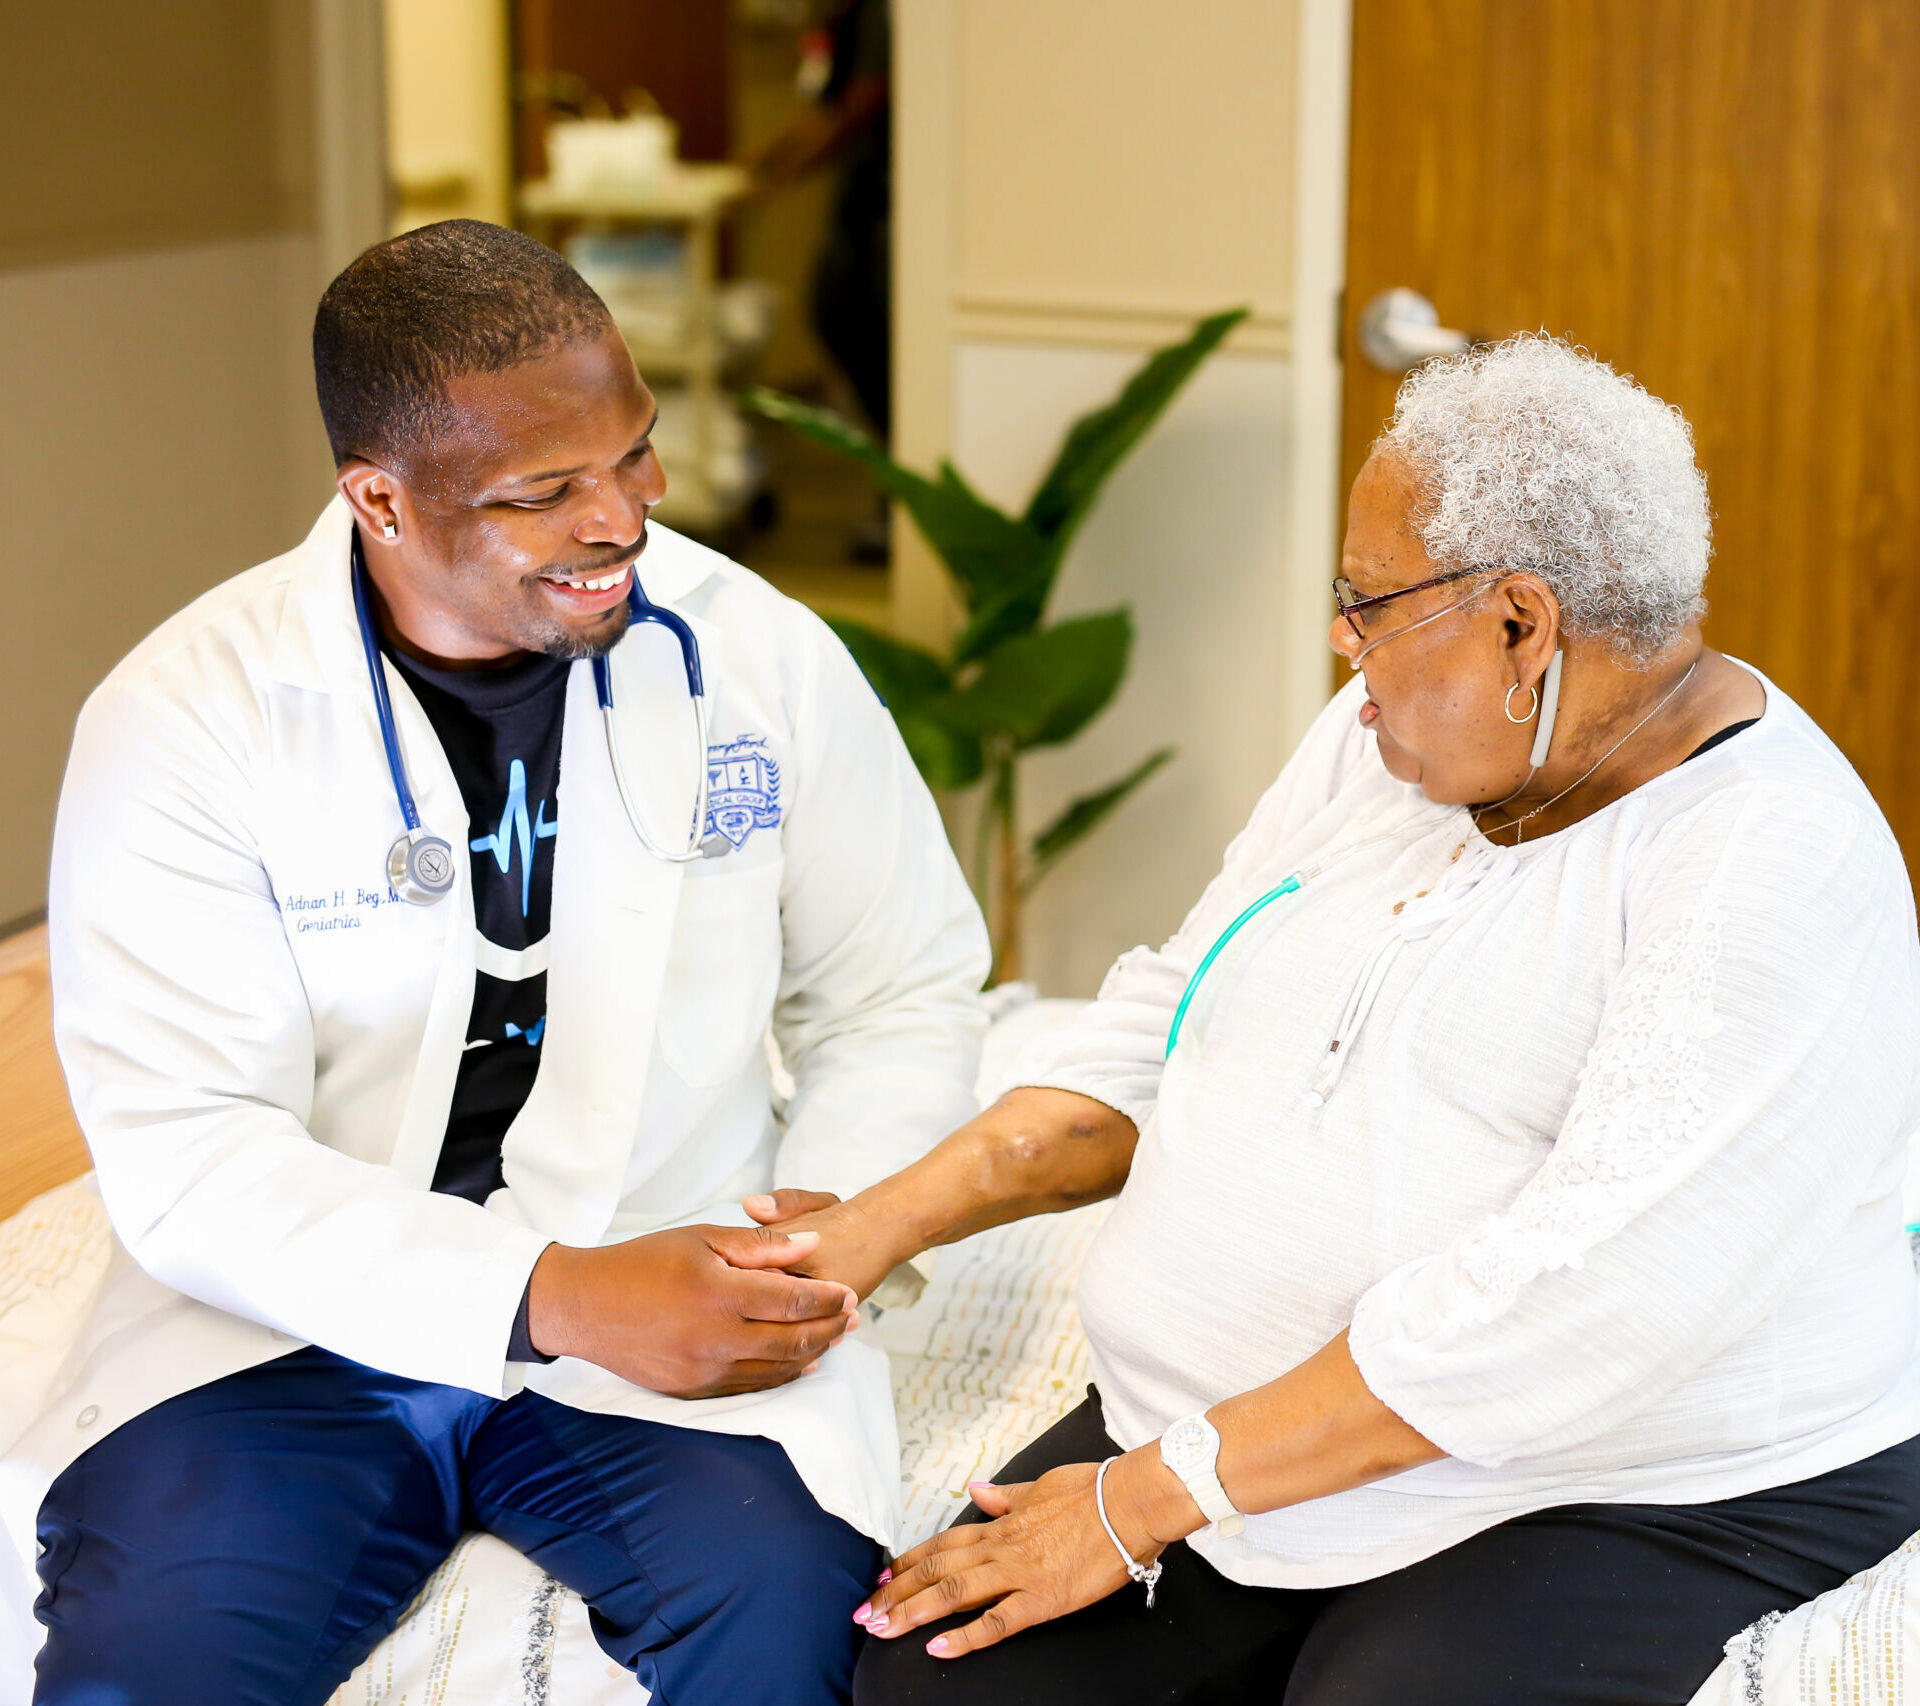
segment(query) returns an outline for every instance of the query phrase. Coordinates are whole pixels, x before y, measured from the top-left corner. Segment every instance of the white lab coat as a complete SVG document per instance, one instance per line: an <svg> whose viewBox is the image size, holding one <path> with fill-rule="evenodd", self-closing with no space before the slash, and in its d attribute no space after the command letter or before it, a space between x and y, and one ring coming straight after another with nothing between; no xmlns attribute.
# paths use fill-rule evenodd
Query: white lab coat
<svg viewBox="0 0 1920 1706"><path fill-rule="evenodd" d="M504 1360L510 1327L534 1261L548 1242L605 1243L671 1224L742 1217L741 1194L788 1183L848 1193L907 1163L971 1113L987 943L936 812L884 709L823 623L720 555L654 524L638 569L650 595L690 621L702 649L714 745L762 761L745 780L778 796L779 825L754 827L729 857L681 867L645 853L618 802L588 668L572 671L563 743L545 1036L538 1083L503 1141L504 1187L483 1207L429 1190L465 1039L477 958L467 860L447 901L419 908L390 897L384 860L400 824L351 603L348 511L336 499L300 547L215 589L149 637L88 701L77 730L55 836L50 916L57 1042L119 1244L100 1302L50 1403L0 1460L0 1511L30 1579L35 1514L50 1478L108 1430L171 1396L309 1342L403 1375L505 1396L521 1385L582 1408L777 1440L823 1507L886 1544L898 1519L897 1449L884 1354L853 1337L794 1386L692 1403L641 1390L575 1359L525 1370ZM621 748L638 807L662 844L679 843L696 783L692 715L677 645L648 623L611 653ZM389 667L395 718L425 825L464 849L470 830L457 784L422 709ZM770 1020L796 1089L777 1121L763 1039Z"/></svg>

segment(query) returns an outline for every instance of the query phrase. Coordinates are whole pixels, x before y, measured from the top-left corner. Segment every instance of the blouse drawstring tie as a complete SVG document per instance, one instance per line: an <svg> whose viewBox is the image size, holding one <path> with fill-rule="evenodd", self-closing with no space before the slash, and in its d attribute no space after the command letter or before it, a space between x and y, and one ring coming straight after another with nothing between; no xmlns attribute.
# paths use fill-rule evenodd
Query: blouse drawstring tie
<svg viewBox="0 0 1920 1706"><path fill-rule="evenodd" d="M1309 1101L1315 1108L1324 1104L1340 1080L1353 1047L1400 952L1407 943L1423 940L1460 911L1465 900L1486 878L1510 872L1520 864L1516 852L1481 839L1465 863L1455 863L1434 887L1404 904L1387 936L1375 947L1362 966L1309 1093Z"/></svg>

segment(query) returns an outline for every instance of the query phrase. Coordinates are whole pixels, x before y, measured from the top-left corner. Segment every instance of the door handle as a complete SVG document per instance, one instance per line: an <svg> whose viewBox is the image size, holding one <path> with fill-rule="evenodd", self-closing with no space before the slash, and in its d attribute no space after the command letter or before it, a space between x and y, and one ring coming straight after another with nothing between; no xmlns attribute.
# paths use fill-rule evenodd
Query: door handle
<svg viewBox="0 0 1920 1706"><path fill-rule="evenodd" d="M1463 353L1473 341L1466 333L1440 325L1435 305L1413 289L1398 287L1378 293L1362 309L1356 334L1361 351L1376 368L1389 373L1403 373L1435 357Z"/></svg>

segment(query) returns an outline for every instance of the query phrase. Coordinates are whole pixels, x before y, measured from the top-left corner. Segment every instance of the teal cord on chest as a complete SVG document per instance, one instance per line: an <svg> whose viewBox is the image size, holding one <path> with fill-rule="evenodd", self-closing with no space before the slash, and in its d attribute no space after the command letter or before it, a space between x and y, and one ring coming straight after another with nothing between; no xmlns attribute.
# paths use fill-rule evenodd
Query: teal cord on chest
<svg viewBox="0 0 1920 1706"><path fill-rule="evenodd" d="M1297 891L1301 885L1300 877L1296 873L1248 906L1225 930L1202 959L1189 981L1175 1012L1169 1031L1165 1052L1169 1058L1179 1038L1185 1017L1202 981L1215 961L1244 925L1270 904L1285 895Z"/></svg>

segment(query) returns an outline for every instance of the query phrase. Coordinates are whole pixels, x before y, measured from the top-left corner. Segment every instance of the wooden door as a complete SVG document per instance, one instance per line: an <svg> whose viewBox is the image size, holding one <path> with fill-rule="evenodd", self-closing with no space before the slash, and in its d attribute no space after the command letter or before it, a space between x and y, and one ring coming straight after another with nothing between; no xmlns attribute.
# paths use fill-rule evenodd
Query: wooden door
<svg viewBox="0 0 1920 1706"><path fill-rule="evenodd" d="M1920 870L1920 5L1914 0L1356 0L1342 458L1349 481L1390 409L1397 380L1370 367L1354 342L1359 310L1378 290L1406 285L1431 298L1443 323L1486 338L1539 327L1569 336L1684 410L1693 425L1716 516L1709 642L1760 667L1808 710L1858 767Z"/></svg>

